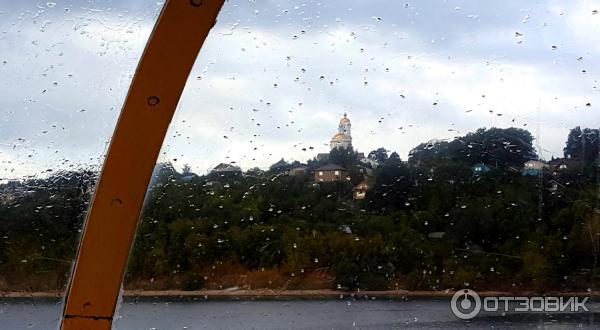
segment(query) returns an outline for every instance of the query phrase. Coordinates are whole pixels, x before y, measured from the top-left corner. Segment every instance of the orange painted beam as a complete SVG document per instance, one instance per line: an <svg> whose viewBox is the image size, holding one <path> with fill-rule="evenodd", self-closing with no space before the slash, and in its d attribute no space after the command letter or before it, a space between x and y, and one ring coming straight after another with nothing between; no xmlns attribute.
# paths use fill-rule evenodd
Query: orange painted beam
<svg viewBox="0 0 600 330"><path fill-rule="evenodd" d="M166 133L190 72L202 45L215 22L224 0L167 0L162 9L136 71L113 135L99 181L87 216L74 270L69 285L61 326L62 330L81 329L110 329L129 253L131 248L148 184Z"/></svg>

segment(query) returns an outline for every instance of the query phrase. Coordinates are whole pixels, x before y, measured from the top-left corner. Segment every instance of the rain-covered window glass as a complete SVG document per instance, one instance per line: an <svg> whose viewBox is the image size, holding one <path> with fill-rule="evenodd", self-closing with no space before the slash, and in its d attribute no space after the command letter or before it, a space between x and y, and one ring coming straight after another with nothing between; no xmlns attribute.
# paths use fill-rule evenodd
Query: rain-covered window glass
<svg viewBox="0 0 600 330"><path fill-rule="evenodd" d="M150 184L124 282L124 297L114 327L170 329L390 328L595 327L594 316L600 305L584 298L596 295L600 280L599 89L600 2L591 0L569 1L282 1L233 0L226 2L190 76L165 141ZM0 132L2 187L0 290L53 292L64 285L91 186L136 63L160 4L129 0L28 5L7 3L0 10L0 81L7 97L0 99L6 118ZM10 302L0 315L23 327L10 312L36 323L35 311L59 310L51 305L21 306Z"/></svg>
<svg viewBox="0 0 600 330"><path fill-rule="evenodd" d="M21 297L25 299L1 299L0 329L54 329L61 314L60 305L75 255L86 212L110 137L141 53L162 5L158 3L145 1L8 1L0 1L0 146L0 296ZM32 297L51 297L50 301L39 301Z"/></svg>
<svg viewBox="0 0 600 330"><path fill-rule="evenodd" d="M125 297L144 296L131 311L124 306L120 323L124 327L139 322L138 313L157 312L144 326L264 328L295 326L307 328L398 327L464 327L451 308L451 295L466 288L482 295L538 295L549 292L574 292L584 295L596 290L599 278L600 229L597 173L600 117L596 36L600 33L600 2L583 1L522 2L432 1L407 2L387 1L231 1L226 3L191 75L166 140L148 194L125 282ZM471 320L482 326L508 323L525 328L554 321L561 327L591 323L590 314L536 314L523 318L511 311L483 311L491 316ZM174 303L167 311L150 303L169 301L174 296L203 303L196 305ZM220 302L224 296L253 301L246 303ZM458 297L459 307L468 309L470 301ZM202 317L176 318L196 310ZM264 301L276 296L292 302Z"/></svg>

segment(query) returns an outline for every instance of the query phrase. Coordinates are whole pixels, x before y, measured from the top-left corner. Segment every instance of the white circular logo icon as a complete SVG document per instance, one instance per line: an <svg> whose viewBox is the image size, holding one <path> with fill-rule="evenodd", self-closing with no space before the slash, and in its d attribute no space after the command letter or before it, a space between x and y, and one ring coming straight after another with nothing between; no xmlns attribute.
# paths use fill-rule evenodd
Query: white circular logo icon
<svg viewBox="0 0 600 330"><path fill-rule="evenodd" d="M481 300L479 296L475 291L468 289L458 290L452 297L451 302L451 308L454 315L461 319L466 320L470 319L478 315L481 309Z"/></svg>

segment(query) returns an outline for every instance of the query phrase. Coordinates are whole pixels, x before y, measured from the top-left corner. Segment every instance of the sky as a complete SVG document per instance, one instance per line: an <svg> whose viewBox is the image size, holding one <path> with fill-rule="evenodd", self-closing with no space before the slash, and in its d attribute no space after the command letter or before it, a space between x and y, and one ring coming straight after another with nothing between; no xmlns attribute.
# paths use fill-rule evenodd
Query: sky
<svg viewBox="0 0 600 330"><path fill-rule="evenodd" d="M534 134L539 154L546 159L560 156L570 127L599 127L600 17L600 0L536 1L444 1L440 0L400 1L384 0L272 1L231 0L226 3L195 64L166 137L159 161L172 161L177 169L188 163L196 173L203 174L221 162L234 162L243 168L266 167L280 159L304 161L329 150L329 142L343 113L347 113L352 122L353 148L366 153L379 147L398 152L403 160L417 144L431 140L451 139L482 127L522 127ZM100 167L139 58L162 5L162 1L0 1L0 181L28 176L43 176L60 170Z"/></svg>

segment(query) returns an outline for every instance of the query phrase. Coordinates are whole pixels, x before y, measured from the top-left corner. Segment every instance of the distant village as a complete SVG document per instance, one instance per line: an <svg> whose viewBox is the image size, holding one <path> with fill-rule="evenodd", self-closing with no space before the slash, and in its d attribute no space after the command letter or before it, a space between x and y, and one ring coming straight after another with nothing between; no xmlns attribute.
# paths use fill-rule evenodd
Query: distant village
<svg viewBox="0 0 600 330"><path fill-rule="evenodd" d="M311 176L314 183L353 182L353 199L358 200L364 199L368 192L373 188L375 179L375 170L382 165L381 157L377 157L379 152L387 153L388 151L382 148L372 151L366 155L353 149L351 131L352 123L345 112L338 124L337 131L330 140L330 151L326 153L319 153L305 164L298 161L288 162L282 159L271 165L267 171L256 168L244 172L234 163L221 163L210 170L209 177L262 176ZM551 179L562 173L576 173L582 171L586 165L586 161L581 157L574 159L568 157L556 158L546 161L540 159L536 156L520 165L508 167L504 169L514 173L520 172L522 176L527 177L545 176L546 180L552 184L552 189L557 190L562 184ZM27 185L20 184L16 180L5 184L0 192L0 203L6 204L21 196L26 196L32 193ZM477 162L470 167L474 176L484 175L495 168L499 168L498 164L493 164L482 162ZM344 154L352 154L354 161L344 166L331 159L331 155L336 152ZM587 135L598 134L596 130L576 134L575 139L585 140ZM196 176L189 168L183 171L183 180L190 180ZM407 166L422 166L421 162L400 161ZM431 147L436 142L427 142L426 146ZM94 185L88 185L89 194ZM209 180L208 185L217 183ZM90 181L94 175L90 171ZM432 173L435 169L429 169Z"/></svg>
<svg viewBox="0 0 600 330"><path fill-rule="evenodd" d="M350 181L350 169L334 163L330 159L330 153L318 153L315 159L318 166L314 167L297 161L290 163L282 159L270 166L268 171L270 174L292 176L309 174L313 176L315 182L333 182ZM359 163L352 166L352 170L357 171L363 178L354 188L353 199L364 199L368 190L372 189L373 175L373 170L381 164L373 158L366 157L363 152L355 152ZM336 150L348 150L353 152L351 129L351 122L345 112L338 125L338 129L331 139L330 144L330 152ZM241 175L242 171L240 167L233 164L221 163L211 170L211 173L225 175Z"/></svg>
<svg viewBox="0 0 600 330"><path fill-rule="evenodd" d="M221 163L205 174L195 175L188 164L179 172L170 162L157 163L149 186L129 267L129 285L146 288L187 290L222 289L226 287L311 290L316 288L337 289L391 290L399 287L411 290L439 290L458 287L467 281L482 290L505 290L519 277L518 288L540 287L545 290L584 290L598 283L600 253L598 211L598 161L600 132L596 129L573 127L566 140L563 158L542 161L535 150L531 133L521 128L482 128L451 140L426 142L415 146L404 161L397 153L380 148L364 153L353 150L350 119L344 113L331 139L327 153L319 153L305 162L279 160L266 169L242 169L235 163ZM99 172L88 169L70 172L53 172L49 177L13 181L0 185L0 232L4 232L6 249L0 249L0 286L33 290L64 287L70 268L70 263L48 263L47 260L64 260L66 251L74 258L82 224Z"/></svg>
<svg viewBox="0 0 600 330"><path fill-rule="evenodd" d="M337 131L330 140L330 153L318 153L313 161L306 164L296 161L290 163L282 159L270 166L268 171L254 169L254 174L259 175L265 174L290 176L311 175L315 183L352 181L350 173L359 173L361 177L359 181L353 188L353 199L358 200L364 199L369 191L373 188L374 178L374 170L381 165L373 151L366 156L363 152L354 151L352 143L351 122L345 112L338 125ZM560 172L581 170L584 165L583 161L564 158L554 158L547 162L543 160L530 160L524 163L521 168L512 167L507 170L515 172L521 172L522 176L558 175ZM330 154L336 150L344 150L355 153L358 163L345 167L330 160ZM233 164L221 163L211 170L211 174L224 176L243 175L240 167ZM491 170L492 165L479 162L471 167L473 175L484 175ZM558 189L559 183L556 181L552 189ZM401 162L408 165L408 161Z"/></svg>

